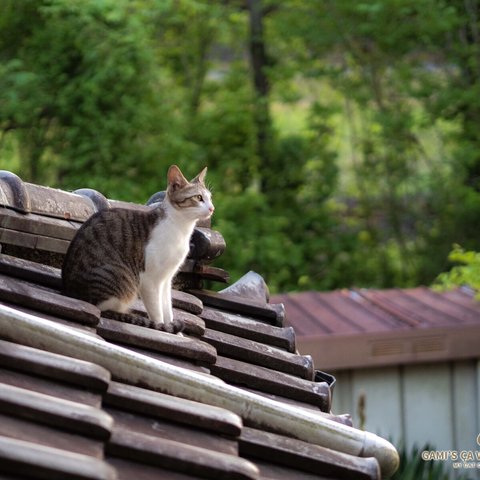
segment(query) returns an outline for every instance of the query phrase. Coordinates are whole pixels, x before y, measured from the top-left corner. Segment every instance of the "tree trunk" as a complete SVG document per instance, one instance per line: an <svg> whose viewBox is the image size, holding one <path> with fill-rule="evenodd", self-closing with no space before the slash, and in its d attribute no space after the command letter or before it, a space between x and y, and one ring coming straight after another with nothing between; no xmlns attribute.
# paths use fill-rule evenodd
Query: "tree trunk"
<svg viewBox="0 0 480 480"><path fill-rule="evenodd" d="M269 93L269 83L265 73L265 68L267 65L267 59L264 41L263 30L263 16L261 0L248 0L248 5L250 24L250 50L252 70L255 89L256 93L260 98L267 97Z"/></svg>
<svg viewBox="0 0 480 480"><path fill-rule="evenodd" d="M270 85L265 71L268 63L264 41L263 26L263 13L261 0L248 0L248 6L250 26L250 56L251 68L255 93L255 116L257 143L257 153L260 163L259 170L261 177L262 190L264 190L268 181L268 176L271 171L272 157L272 130L269 103L269 97Z"/></svg>

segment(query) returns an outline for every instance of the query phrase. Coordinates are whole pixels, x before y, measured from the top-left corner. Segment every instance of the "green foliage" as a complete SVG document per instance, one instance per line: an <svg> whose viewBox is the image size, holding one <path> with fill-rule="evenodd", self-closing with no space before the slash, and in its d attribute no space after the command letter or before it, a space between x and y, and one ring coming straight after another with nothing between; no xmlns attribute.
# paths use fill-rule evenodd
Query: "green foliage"
<svg viewBox="0 0 480 480"><path fill-rule="evenodd" d="M398 2L393 0L370 2L305 2L293 0L279 16L277 27L282 33L281 51L287 47L292 52L292 37L298 46L296 64L313 78L320 76L328 80L344 98L345 121L348 126L346 137L351 145L342 167L351 173L347 191L353 206L347 213L349 223L359 236L350 257L352 283L382 286L405 286L430 282L444 266L451 240L460 238L471 247L478 246L477 236L472 229L480 220L478 178L480 167L477 153L480 149L478 135L469 132L477 115L478 71L472 72L472 66L477 64L480 41L470 33L478 27L478 19L462 4L449 5L433 0ZM424 141L429 136L440 140L434 149ZM357 268L363 260L366 268Z"/></svg>
<svg viewBox="0 0 480 480"><path fill-rule="evenodd" d="M244 169L237 178L246 183L231 182L236 172L231 172L234 162L220 163L218 169L223 179L213 184L221 184L222 188L215 195L217 207L215 227L221 231L229 245L238 245L235 249L228 250L217 263L232 272L232 276L239 276L245 272L245 265L262 273L274 291L289 288L301 289L306 287L329 288L335 280L335 272L329 272L329 253L336 248L341 249L342 232L334 239L334 229L333 207L326 202L335 188L338 171L325 135L309 134L305 137L291 136L280 139L274 155L275 169L264 183L262 192L259 183L251 182L251 176L255 176L257 164L241 162ZM311 111L310 123L318 131L322 128L328 131L328 114L317 104ZM243 131L241 122L236 128L234 138ZM246 135L240 145L248 145L247 138L251 138ZM238 228L242 224L247 228Z"/></svg>
<svg viewBox="0 0 480 480"><path fill-rule="evenodd" d="M408 451L404 448L399 450L400 456L400 467L399 469L392 478L392 480L448 480L448 474L445 473L443 464L439 462L427 462L422 459L421 454L422 451L427 450L429 451L433 449L427 444L424 448L413 447L411 451Z"/></svg>
<svg viewBox="0 0 480 480"><path fill-rule="evenodd" d="M255 89L248 50L262 39L251 37L248 11L241 2L218 2L214 0L3 0L0 4L0 166L15 171L26 180L69 189L91 186L111 197L143 202L154 192L164 188L166 167L175 162L191 176L207 164L217 209L213 225L227 238L227 253L217 262L235 278L252 268L265 275L273 290L330 289L357 285L383 287L429 284L447 267L447 256L453 242L479 252L478 227L480 223L480 81L480 23L468 2L428 0L322 1L295 0L263 1L264 48L268 59L261 72L268 76L268 95L259 96Z"/></svg>
<svg viewBox="0 0 480 480"><path fill-rule="evenodd" d="M153 68L153 53L149 45L148 27L136 16L130 15L131 1L94 1L74 2L62 0L39 1L25 13L29 29L28 35L12 37L7 30L2 40L15 52L2 66L0 90L8 94L2 97L1 122L4 131L15 132L22 160L21 174L28 180L45 181L43 172L47 170L55 171L58 183L73 187L79 182L99 188L107 184L107 189L118 195L122 187L131 183L127 180L138 175L137 170L152 162L152 150L148 148L154 119L162 113L153 87L157 74ZM22 13L12 8L11 13L13 25ZM120 196L131 196L136 194L132 191Z"/></svg>
<svg viewBox="0 0 480 480"><path fill-rule="evenodd" d="M445 288L450 289L466 285L477 291L476 298L480 300L480 253L472 251L466 251L458 245L455 245L448 258L450 262L460 265L454 266L450 271L440 274L437 279L436 283L438 288Z"/></svg>
<svg viewBox="0 0 480 480"><path fill-rule="evenodd" d="M446 471L445 464L441 461L426 461L422 459L421 453L424 451L436 451L429 443L419 449L415 444L410 451L403 446L398 448L400 459L400 466L396 473L391 478L391 480L453 480L454 478L458 480L469 480L468 475L452 476Z"/></svg>

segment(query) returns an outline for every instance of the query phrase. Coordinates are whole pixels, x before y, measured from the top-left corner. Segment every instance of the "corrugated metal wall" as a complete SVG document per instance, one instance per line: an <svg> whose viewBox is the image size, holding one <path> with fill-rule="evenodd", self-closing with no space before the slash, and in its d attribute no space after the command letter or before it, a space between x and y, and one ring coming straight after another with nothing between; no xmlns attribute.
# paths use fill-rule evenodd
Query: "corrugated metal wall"
<svg viewBox="0 0 480 480"><path fill-rule="evenodd" d="M480 452L480 445L476 444L480 431L480 360L465 361L342 371L334 372L338 380L335 389L333 407L335 413L351 412L354 417L354 425L361 428L362 409L361 405L363 396L364 402L363 412L365 429L391 439L397 446L403 440L409 450L415 445L422 447L427 443L437 450L462 452L467 451ZM480 479L480 468L467 469L463 468L454 469L452 463L446 462L446 471L468 474L471 479ZM475 459L475 464L480 464L480 460Z"/></svg>

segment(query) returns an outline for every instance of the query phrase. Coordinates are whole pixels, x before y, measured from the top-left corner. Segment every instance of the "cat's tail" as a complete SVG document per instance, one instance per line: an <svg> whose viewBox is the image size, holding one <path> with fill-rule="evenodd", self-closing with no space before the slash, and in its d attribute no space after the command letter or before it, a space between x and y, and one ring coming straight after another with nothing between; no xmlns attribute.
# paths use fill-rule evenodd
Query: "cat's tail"
<svg viewBox="0 0 480 480"><path fill-rule="evenodd" d="M176 334L182 332L186 326L182 320L174 318L171 324L160 324L151 320L150 318L141 315L128 313L122 313L110 310L102 311L102 315L108 318L126 323L149 328Z"/></svg>

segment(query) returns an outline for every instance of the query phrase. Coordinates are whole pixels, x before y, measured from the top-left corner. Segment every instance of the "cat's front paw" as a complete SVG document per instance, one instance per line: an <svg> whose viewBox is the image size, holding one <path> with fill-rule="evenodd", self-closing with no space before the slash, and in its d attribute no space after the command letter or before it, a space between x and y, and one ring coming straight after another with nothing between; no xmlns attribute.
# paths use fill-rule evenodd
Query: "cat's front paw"
<svg viewBox="0 0 480 480"><path fill-rule="evenodd" d="M185 327L185 325L183 321L179 319L174 319L170 322L158 323L154 323L151 327L157 330L162 331L169 333L176 334L177 334L183 331Z"/></svg>
<svg viewBox="0 0 480 480"><path fill-rule="evenodd" d="M183 331L185 327L185 325L183 321L179 319L175 318L170 322L164 324L164 331L168 332L169 333L177 334Z"/></svg>

